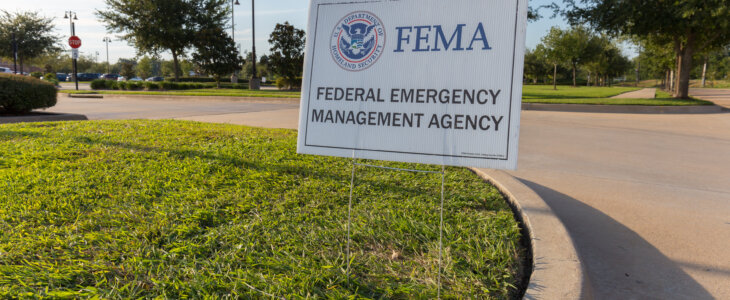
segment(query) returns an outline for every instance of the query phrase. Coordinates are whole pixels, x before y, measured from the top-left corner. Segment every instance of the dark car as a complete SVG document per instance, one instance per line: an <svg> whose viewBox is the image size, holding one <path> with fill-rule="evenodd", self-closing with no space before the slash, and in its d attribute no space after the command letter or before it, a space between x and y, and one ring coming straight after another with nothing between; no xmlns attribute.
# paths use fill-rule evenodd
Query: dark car
<svg viewBox="0 0 730 300"><path fill-rule="evenodd" d="M93 80L98 79L98 75L93 73L79 73L77 74L79 82L80 81L91 81ZM71 73L66 76L66 81L74 81L73 74Z"/></svg>
<svg viewBox="0 0 730 300"><path fill-rule="evenodd" d="M115 74L102 74L99 78L99 79L110 80L114 80L116 81L119 77L121 75Z"/></svg>
<svg viewBox="0 0 730 300"><path fill-rule="evenodd" d="M149 77L151 78L147 78L145 81L159 82L164 81L164 78L162 77Z"/></svg>
<svg viewBox="0 0 730 300"><path fill-rule="evenodd" d="M67 81L67 78L68 74L64 73L57 73L56 76L58 81L63 82Z"/></svg>

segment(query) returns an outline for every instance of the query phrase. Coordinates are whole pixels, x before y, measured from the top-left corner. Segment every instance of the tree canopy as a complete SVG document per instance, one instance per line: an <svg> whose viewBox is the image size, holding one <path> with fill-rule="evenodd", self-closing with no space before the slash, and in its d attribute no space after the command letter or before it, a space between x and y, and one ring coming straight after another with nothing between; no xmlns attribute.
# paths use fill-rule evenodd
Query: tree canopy
<svg viewBox="0 0 730 300"><path fill-rule="evenodd" d="M108 9L103 11L97 10L96 14L105 25L108 31L121 34L121 38L135 47L140 54L147 53L155 55L162 51L170 51L173 57L174 69L174 75L177 81L180 73L179 58L185 56L186 51L194 44L196 35L201 29L214 27L225 28L228 14L227 0L105 0Z"/></svg>
<svg viewBox="0 0 730 300"><path fill-rule="evenodd" d="M672 44L677 62L677 91L674 97L688 98L690 72L693 66L692 57L695 52L730 44L730 6L727 0L689 0L677 1L655 0L630 1L616 0L563 0L568 6L564 13L572 24L590 23L597 30L616 35L630 35L645 38L662 39Z"/></svg>
<svg viewBox="0 0 730 300"><path fill-rule="evenodd" d="M47 53L54 52L59 50L58 40L53 32L55 28L53 24L53 18L46 18L40 15L36 12L19 12L13 13L3 10L0 14L0 56L13 58L12 37L14 33L18 51L18 58L22 68L23 61L26 59L32 59Z"/></svg>
<svg viewBox="0 0 730 300"><path fill-rule="evenodd" d="M286 22L283 24L277 24L270 36L269 42L271 45L271 53L269 57L271 67L274 73L287 79L290 85L294 83L297 77L301 76L303 71L305 40L305 32Z"/></svg>
<svg viewBox="0 0 730 300"><path fill-rule="evenodd" d="M222 76L233 73L241 68L244 62L243 58L240 55L232 38L219 28L208 28L199 32L196 39L196 46L197 52L193 54L193 60L203 72L213 76L216 81L218 87L220 87L220 80Z"/></svg>

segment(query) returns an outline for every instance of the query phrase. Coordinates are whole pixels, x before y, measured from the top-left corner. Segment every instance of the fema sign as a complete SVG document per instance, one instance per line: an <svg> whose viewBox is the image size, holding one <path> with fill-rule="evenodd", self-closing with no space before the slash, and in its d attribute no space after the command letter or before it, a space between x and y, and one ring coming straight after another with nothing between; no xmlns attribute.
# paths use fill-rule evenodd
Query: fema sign
<svg viewBox="0 0 730 300"><path fill-rule="evenodd" d="M310 6L298 142L298 153L434 164L507 169L516 169L517 163L527 7L527 0L504 1L490 0L404 0L394 1L372 0L312 0Z"/></svg>

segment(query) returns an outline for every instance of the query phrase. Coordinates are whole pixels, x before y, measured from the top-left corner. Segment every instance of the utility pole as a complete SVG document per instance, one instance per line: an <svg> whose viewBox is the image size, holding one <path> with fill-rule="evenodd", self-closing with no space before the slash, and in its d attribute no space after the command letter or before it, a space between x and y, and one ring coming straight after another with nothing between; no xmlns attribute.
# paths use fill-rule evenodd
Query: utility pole
<svg viewBox="0 0 730 300"><path fill-rule="evenodd" d="M252 2L252 38L253 42L252 51L252 68L253 66L252 77L249 83L249 90L260 90L260 78L258 78L256 64L256 49L255 45L256 41L255 36L255 0L251 0Z"/></svg>
<svg viewBox="0 0 730 300"><path fill-rule="evenodd" d="M104 41L106 45L107 70L107 74L111 73L110 72L109 54L109 43L113 42L112 41L109 37L104 37L103 39L103 43Z"/></svg>

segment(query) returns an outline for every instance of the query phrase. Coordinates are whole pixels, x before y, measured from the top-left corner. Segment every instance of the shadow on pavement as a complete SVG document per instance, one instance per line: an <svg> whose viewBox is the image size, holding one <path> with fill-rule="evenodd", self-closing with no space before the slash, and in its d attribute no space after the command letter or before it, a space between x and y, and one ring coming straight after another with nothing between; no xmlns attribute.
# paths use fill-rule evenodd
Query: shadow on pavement
<svg viewBox="0 0 730 300"><path fill-rule="evenodd" d="M584 287L583 294L590 293L597 299L713 299L712 295L690 276L680 268L681 263L672 261L639 235L607 215L571 197L531 181L519 179L541 196L565 225L575 244L592 288Z"/></svg>

